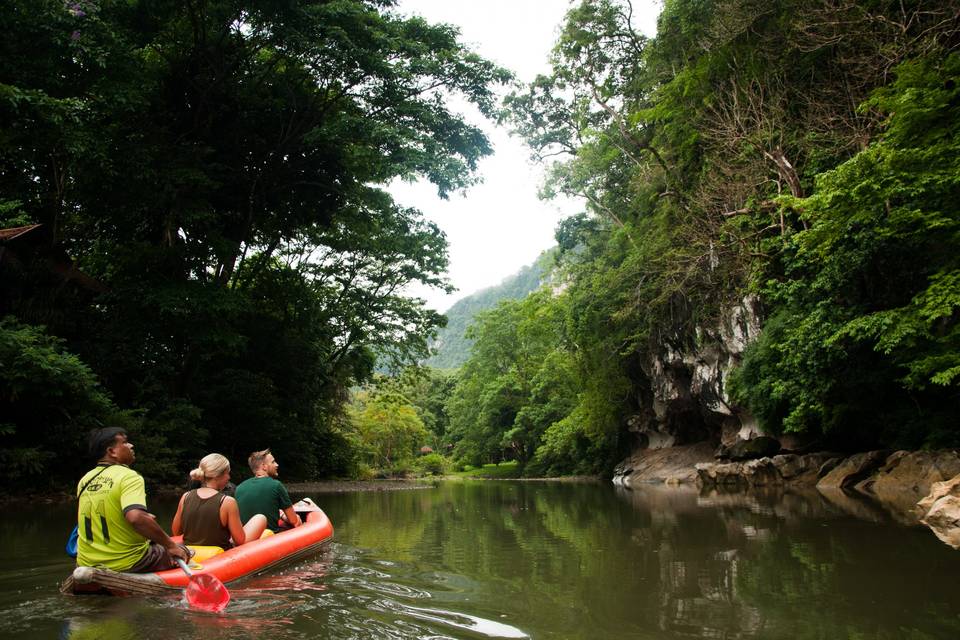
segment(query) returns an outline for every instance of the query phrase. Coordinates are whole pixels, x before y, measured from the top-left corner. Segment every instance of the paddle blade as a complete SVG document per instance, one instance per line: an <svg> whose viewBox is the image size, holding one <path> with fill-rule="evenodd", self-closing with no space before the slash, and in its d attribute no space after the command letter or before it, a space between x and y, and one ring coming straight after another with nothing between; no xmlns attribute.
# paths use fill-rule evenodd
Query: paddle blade
<svg viewBox="0 0 960 640"><path fill-rule="evenodd" d="M186 590L186 600L191 607L208 611L219 612L225 608L230 600L230 593L219 579L212 575L206 574L192 575Z"/></svg>

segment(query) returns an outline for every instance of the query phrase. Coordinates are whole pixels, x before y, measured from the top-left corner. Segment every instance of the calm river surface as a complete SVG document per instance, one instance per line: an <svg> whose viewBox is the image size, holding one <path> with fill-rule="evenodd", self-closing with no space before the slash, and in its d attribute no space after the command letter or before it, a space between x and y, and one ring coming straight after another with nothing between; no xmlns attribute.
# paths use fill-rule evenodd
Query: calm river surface
<svg viewBox="0 0 960 640"><path fill-rule="evenodd" d="M960 554L939 543L927 529L899 525L875 511L865 510L866 519L853 518L817 496L698 495L697 490L659 487L628 491L608 485L501 481L450 481L429 489L314 495L335 524L336 538L329 552L290 568L231 585L232 605L221 615L192 612L176 598L69 597L58 594L57 584L73 567L61 550L71 522L71 506L42 507L26 516L4 510L0 527L0 637L130 640L164 638L646 638L895 639L960 638ZM166 525L175 503L150 505Z"/></svg>

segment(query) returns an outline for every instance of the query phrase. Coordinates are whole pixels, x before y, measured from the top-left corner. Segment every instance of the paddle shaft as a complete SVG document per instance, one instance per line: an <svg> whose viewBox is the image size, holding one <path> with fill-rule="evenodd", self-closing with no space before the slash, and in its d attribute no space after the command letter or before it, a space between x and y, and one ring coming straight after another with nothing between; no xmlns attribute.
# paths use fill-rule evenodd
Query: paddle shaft
<svg viewBox="0 0 960 640"><path fill-rule="evenodd" d="M193 573L190 569L187 564L183 559L178 557L174 557L174 559L185 574L189 577L193 578Z"/></svg>

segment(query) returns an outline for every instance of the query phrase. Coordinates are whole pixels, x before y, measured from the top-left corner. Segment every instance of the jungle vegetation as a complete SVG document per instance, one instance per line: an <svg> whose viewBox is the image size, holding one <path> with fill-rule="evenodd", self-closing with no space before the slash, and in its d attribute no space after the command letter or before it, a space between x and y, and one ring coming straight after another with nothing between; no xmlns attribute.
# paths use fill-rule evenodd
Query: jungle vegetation
<svg viewBox="0 0 960 640"><path fill-rule="evenodd" d="M436 338L431 343L432 355L422 363L426 367L451 370L459 368L468 359L473 341L466 336L468 328L472 325L478 313L491 309L504 300L521 299L540 288L549 278L555 263L555 249L543 253L531 264L523 267L516 273L506 278L499 284L468 295L455 302L444 314L447 319L446 325L438 330Z"/></svg>
<svg viewBox="0 0 960 640"><path fill-rule="evenodd" d="M716 327L723 312L748 297L759 302L765 326L726 388L772 434L791 433L822 446L846 449L943 447L960 445L960 191L960 2L920 0L665 0L655 39L635 30L630 0L582 0L569 11L553 53L552 70L507 99L508 118L550 170L543 194L570 194L586 200L586 210L558 227L559 285L481 315L472 329L475 349L461 370L449 404L450 431L458 456L473 463L515 457L530 474L608 472L630 447L627 425L651 385L644 368L658 350L695 345L700 327Z"/></svg>
<svg viewBox="0 0 960 640"><path fill-rule="evenodd" d="M446 238L418 212L392 200L384 187L394 179L428 179L443 197L473 184L478 159L492 152L485 135L446 105L456 95L493 117L499 106L496 91L511 75L462 46L455 28L397 14L393 0L139 0L13 0L0 13L0 228L28 227L29 232L4 242L0 338L0 465L5 486L47 487L74 482L85 466L85 436L90 428L117 423L131 430L141 456L138 468L153 480L179 481L197 458L214 449L227 455L241 474L250 450L271 446L291 480L349 473L357 454L340 428L349 388L371 377L376 362L411 363L427 356L427 341L444 319L402 292L413 281L445 288Z"/></svg>
<svg viewBox="0 0 960 640"><path fill-rule="evenodd" d="M240 462L251 449L272 445L291 478L358 475L410 468L423 445L470 465L515 458L528 475L608 472L630 446L627 424L643 403L648 357L666 344L681 349L747 296L759 301L764 327L727 389L772 434L790 433L842 448L959 446L960 374L960 1L943 0L665 0L654 39L636 31L631 0L579 0L568 13L552 55L552 73L506 90L511 75L461 46L455 29L397 15L392 0L199 1L16 0L0 14L7 37L0 44L0 228L44 225L4 244L2 291L0 302L0 471L7 481L34 485L75 479L86 429L109 421L134 431L150 478L170 481L211 448ZM443 196L472 184L478 159L492 151L483 134L445 106L455 93L512 127L550 169L542 193L582 197L586 210L558 225L554 272L542 289L478 313L470 329L471 355L455 373L415 369L391 378L374 377L375 365L423 362L442 317L401 293L413 281L445 287L445 238L417 212L393 201L383 188L392 179L428 178Z"/></svg>

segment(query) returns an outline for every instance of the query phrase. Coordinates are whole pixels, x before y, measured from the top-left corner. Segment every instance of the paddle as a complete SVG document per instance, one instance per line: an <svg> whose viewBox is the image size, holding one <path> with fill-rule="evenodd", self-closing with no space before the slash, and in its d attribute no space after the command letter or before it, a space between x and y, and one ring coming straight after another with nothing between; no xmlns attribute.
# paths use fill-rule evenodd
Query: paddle
<svg viewBox="0 0 960 640"><path fill-rule="evenodd" d="M189 568L184 560L180 558L174 558L179 566L190 579L186 591L186 600L191 607L214 612L220 612L226 607L230 600L230 594L223 583L215 576L208 574L201 574L195 575Z"/></svg>

